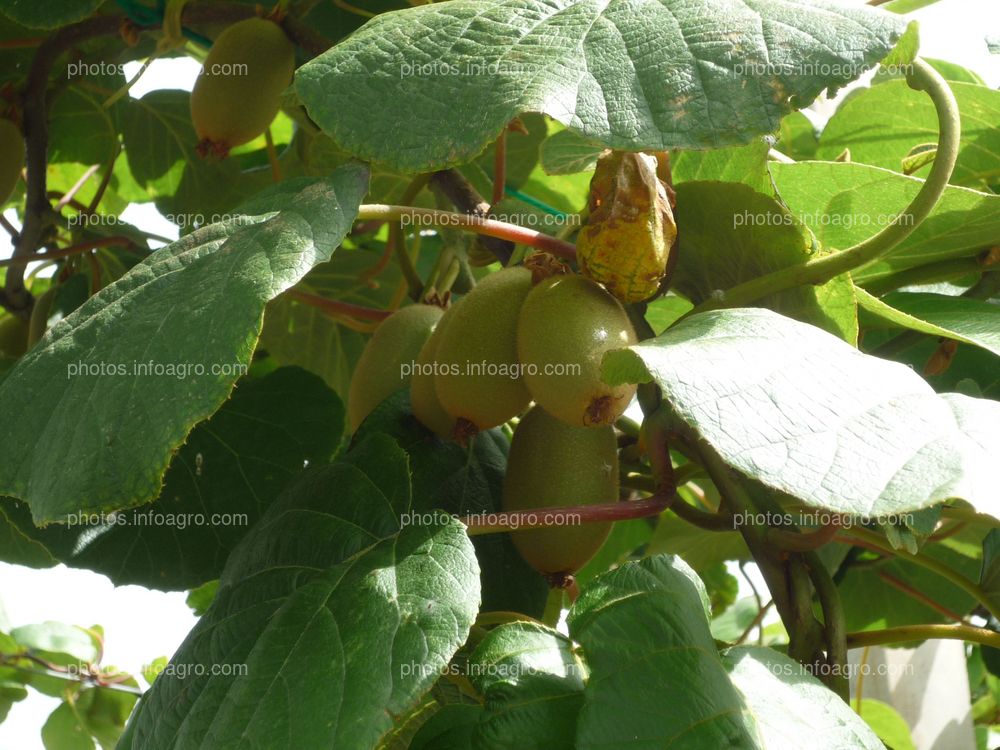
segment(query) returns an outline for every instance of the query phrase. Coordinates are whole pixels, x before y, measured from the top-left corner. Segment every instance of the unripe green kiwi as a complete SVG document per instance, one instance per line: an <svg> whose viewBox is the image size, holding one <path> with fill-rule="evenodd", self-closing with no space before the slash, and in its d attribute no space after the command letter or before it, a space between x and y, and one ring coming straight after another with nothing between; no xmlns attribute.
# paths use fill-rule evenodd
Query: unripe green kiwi
<svg viewBox="0 0 1000 750"><path fill-rule="evenodd" d="M25 145L23 137L17 126L11 121L4 119L0 119L0 205L4 204L9 199L13 192L24 166L25 152Z"/></svg>
<svg viewBox="0 0 1000 750"><path fill-rule="evenodd" d="M520 376L516 342L518 311L531 289L532 273L522 266L503 269L486 277L456 305L456 312L444 331L437 352L438 373L435 378L436 395L445 411L459 421L459 430L468 425L470 433L497 426L517 415L529 405L530 396Z"/></svg>
<svg viewBox="0 0 1000 750"><path fill-rule="evenodd" d="M552 276L540 282L527 297L520 311L517 340L520 360L525 366L525 382L535 402L559 419L576 426L594 426L611 424L624 412L637 390L635 385L609 386L600 377L601 361L605 352L636 343L635 333L622 304L595 282L578 274Z"/></svg>
<svg viewBox="0 0 1000 750"><path fill-rule="evenodd" d="M248 142L261 135L274 119L280 107L280 95L291 82L295 64L295 48L283 31L274 21L251 17L226 28L214 42L193 89L190 101L193 124L200 140L199 151L204 155L210 153L224 158L231 148Z"/></svg>
<svg viewBox="0 0 1000 750"><path fill-rule="evenodd" d="M458 307L454 305L446 311L431 335L424 344L416 358L414 370L410 382L411 410L418 420L441 438L449 439L453 436L456 420L444 410L437 396L435 384L435 368L438 361L438 349L445 330Z"/></svg>
<svg viewBox="0 0 1000 750"><path fill-rule="evenodd" d="M53 285L36 298L29 323L27 342L27 347L31 348L42 338L48 327L48 322L57 291L57 286Z"/></svg>
<svg viewBox="0 0 1000 750"><path fill-rule="evenodd" d="M18 358L26 352L28 339L28 322L14 315L6 315L0 321L0 356L8 358Z"/></svg>
<svg viewBox="0 0 1000 750"><path fill-rule="evenodd" d="M349 389L347 414L350 431L354 432L373 409L386 398L405 386L411 377L402 370L404 366L411 366L443 315L443 311L439 306L416 304L400 309L384 320L377 328L363 351L352 376Z"/></svg>
<svg viewBox="0 0 1000 750"><path fill-rule="evenodd" d="M617 444L613 429L607 426L594 428L575 427L555 418L536 405L522 419L514 432L503 489L502 507L504 511L512 511L615 502L619 499ZM542 574L549 576L575 573L596 553L610 532L611 523L588 523L512 532L511 539L526 561Z"/></svg>

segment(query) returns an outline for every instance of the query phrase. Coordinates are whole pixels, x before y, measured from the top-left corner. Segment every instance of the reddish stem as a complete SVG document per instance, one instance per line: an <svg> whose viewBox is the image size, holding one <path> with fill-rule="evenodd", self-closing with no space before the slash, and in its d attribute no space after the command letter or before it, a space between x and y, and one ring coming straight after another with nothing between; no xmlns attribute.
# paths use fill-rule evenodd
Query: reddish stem
<svg viewBox="0 0 1000 750"><path fill-rule="evenodd" d="M132 239L122 236L113 236L85 242L60 249L32 255L27 261L31 263L67 257L87 252L97 248L117 246L130 246L134 244ZM0 267L8 266L17 261L14 257L0 260Z"/></svg>
<svg viewBox="0 0 1000 750"><path fill-rule="evenodd" d="M374 309L346 302L330 299L310 293L293 289L286 292L288 296L301 302L338 316L347 316L359 319L373 321L380 321L390 316L392 311Z"/></svg>
<svg viewBox="0 0 1000 750"><path fill-rule="evenodd" d="M592 523L628 520L656 515L666 509L670 504L672 496L653 495L643 500L585 505L537 508L532 510L502 512L458 517L468 528L468 535L476 535L529 529L564 526L566 518L572 516L576 523Z"/></svg>
<svg viewBox="0 0 1000 750"><path fill-rule="evenodd" d="M358 220L380 219L397 222L405 217L412 226L443 226L461 228L481 234L522 244L546 251L563 258L574 260L576 253L575 245L543 233L498 220L446 211L380 204L368 204L360 206Z"/></svg>

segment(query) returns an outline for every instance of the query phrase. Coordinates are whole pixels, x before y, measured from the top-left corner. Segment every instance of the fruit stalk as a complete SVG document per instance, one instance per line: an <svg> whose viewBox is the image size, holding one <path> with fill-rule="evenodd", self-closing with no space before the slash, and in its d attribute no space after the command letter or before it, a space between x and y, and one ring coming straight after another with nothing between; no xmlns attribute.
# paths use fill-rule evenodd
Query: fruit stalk
<svg viewBox="0 0 1000 750"><path fill-rule="evenodd" d="M653 495L642 500L633 501L545 508L543 514L537 510L509 511L485 515L458 516L458 520L466 525L470 536L529 529L553 527L561 525L559 521L545 521L544 516L564 516L571 514L581 523L599 523L637 519L659 514L670 506L673 496Z"/></svg>
<svg viewBox="0 0 1000 750"><path fill-rule="evenodd" d="M943 639L960 640L1000 648L1000 634L987 629L963 624L920 624L888 628L880 630L865 631L846 634L847 648L857 648L880 645L890 645L928 639Z"/></svg>
<svg viewBox="0 0 1000 750"><path fill-rule="evenodd" d="M488 236L512 241L546 251L563 258L574 259L577 250L573 244L542 233L502 221L454 212L384 204L362 204L359 208L357 220L406 221L415 226L444 226L461 228Z"/></svg>

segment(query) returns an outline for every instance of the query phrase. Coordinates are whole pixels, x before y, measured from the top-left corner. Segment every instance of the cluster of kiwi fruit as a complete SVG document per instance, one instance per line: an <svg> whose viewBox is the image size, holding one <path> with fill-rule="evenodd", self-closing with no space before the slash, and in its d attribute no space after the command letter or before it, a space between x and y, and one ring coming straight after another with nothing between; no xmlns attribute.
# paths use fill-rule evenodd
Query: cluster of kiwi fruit
<svg viewBox="0 0 1000 750"><path fill-rule="evenodd" d="M520 417L513 435L503 493L503 510L529 510L618 501L618 450L613 424L631 402L636 386L607 386L599 376L604 353L636 342L636 334L622 305L599 284L579 274L556 270L550 261L530 262L524 266L512 266L491 274L447 310L423 303L402 308L379 325L358 362L348 396L348 419L353 432L376 405L408 383L414 416L441 439L465 442L476 433ZM610 524L581 524L512 532L513 542L528 562L552 581L566 579L590 559L610 532Z"/></svg>

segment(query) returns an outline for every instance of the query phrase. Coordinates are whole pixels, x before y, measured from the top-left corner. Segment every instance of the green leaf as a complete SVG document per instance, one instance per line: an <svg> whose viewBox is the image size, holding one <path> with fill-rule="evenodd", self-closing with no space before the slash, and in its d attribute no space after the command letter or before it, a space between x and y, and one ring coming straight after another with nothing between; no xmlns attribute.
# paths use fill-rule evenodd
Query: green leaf
<svg viewBox="0 0 1000 750"><path fill-rule="evenodd" d="M924 61L931 65L946 81L968 83L985 86L986 84L982 77L974 71L959 64L944 60L923 57Z"/></svg>
<svg viewBox="0 0 1000 750"><path fill-rule="evenodd" d="M101 6L104 0L47 0L43 3L32 0L0 0L0 11L10 19L27 27L42 29L53 29L85 19Z"/></svg>
<svg viewBox="0 0 1000 750"><path fill-rule="evenodd" d="M63 90L53 101L50 113L50 127L49 158L51 162L67 161L80 162L87 165L98 164L105 168L118 146L119 141L117 119L117 108L106 109L102 104L106 97L78 85L72 85ZM121 79L119 85L124 85L124 76L117 76L108 80Z"/></svg>
<svg viewBox="0 0 1000 750"><path fill-rule="evenodd" d="M58 564L58 560L48 546L39 536L38 531L30 521L30 513L13 499L0 498L0 557L5 562L36 568L48 568Z"/></svg>
<svg viewBox="0 0 1000 750"><path fill-rule="evenodd" d="M782 119L779 132L779 138L774 147L796 161L810 160L814 157L818 146L818 139L816 127L801 110L790 114Z"/></svg>
<svg viewBox="0 0 1000 750"><path fill-rule="evenodd" d="M388 438L377 436L359 445L339 463L310 472L284 494L229 558L216 600L170 661L172 669L161 674L133 718L122 749L173 750L196 746L235 747L251 736L259 747L368 749L393 727L393 717L405 714L418 703L467 636L479 605L478 566L464 527L443 513L418 524L405 524L411 501L406 455Z"/></svg>
<svg viewBox="0 0 1000 750"><path fill-rule="evenodd" d="M570 635L581 644L591 673L584 692L585 700L577 726L576 747L582 750L601 747L627 747L631 750L671 748L696 750L727 747L757 747L745 724L742 701L727 677L708 627L708 598L697 574L676 557L662 556L624 565L599 577L585 588L569 614Z"/></svg>
<svg viewBox="0 0 1000 750"><path fill-rule="evenodd" d="M561 175L591 172L595 169L597 160L604 149L602 145L594 143L573 130L562 129L556 132L544 141L541 147L540 164L545 173L551 175Z"/></svg>
<svg viewBox="0 0 1000 750"><path fill-rule="evenodd" d="M845 249L878 232L908 204L922 185L921 180L885 170L857 164L818 162L792 164L771 163L770 168L781 196L794 215L810 229L826 249ZM896 271L938 261L973 256L994 243L1000 231L1000 196L949 186L930 216L885 259L853 272L854 280L861 284Z"/></svg>
<svg viewBox="0 0 1000 750"><path fill-rule="evenodd" d="M705 151L676 151L671 156L671 173L675 183L682 183L692 181L714 181L744 183L760 193L769 194L773 192L767 170L767 156L770 148L764 140L758 140L748 145L724 148ZM678 207L687 210L688 206L681 204L678 196ZM680 211L680 219L684 220L684 211ZM788 119L784 117L782 124Z"/></svg>
<svg viewBox="0 0 1000 750"><path fill-rule="evenodd" d="M468 662L470 680L477 691L483 695L484 710L474 734L473 746L478 750L498 750L514 747L524 750L573 750L577 717L583 702L585 668L573 651L571 641L543 625L525 622L516 622L494 628L479 645Z"/></svg>
<svg viewBox="0 0 1000 750"><path fill-rule="evenodd" d="M973 597L937 574L904 559L896 558L874 569L861 566L848 567L845 574L839 578L838 585L844 607L846 626L849 631L862 631L924 623L948 622L951 618L940 609L963 616L971 611L977 604ZM972 580L976 578L979 569L978 546L968 548L964 545L954 545L954 539L950 538L941 543L923 545L922 554L938 561ZM927 605L925 598L937 604L938 608Z"/></svg>
<svg viewBox="0 0 1000 750"><path fill-rule="evenodd" d="M668 293L654 300L647 305L645 317L655 333L661 333L678 320L693 309L693 304L684 297L669 291Z"/></svg>
<svg viewBox="0 0 1000 750"><path fill-rule="evenodd" d="M821 134L816 158L831 161L847 148L853 161L900 172L902 161L915 145L937 142L938 124L933 103L926 95L910 88L905 80L892 80L857 92L848 98L829 121ZM1000 91L969 83L949 82L958 102L962 123L962 134L958 159L951 180L953 184L980 188L1000 177ZM918 176L926 176L927 168L917 171Z"/></svg>
<svg viewBox="0 0 1000 750"><path fill-rule="evenodd" d="M1000 306L984 301L957 296L928 293L906 292L892 293L881 298L876 298L860 290L858 294L859 303L876 316L890 323L930 335L947 338L981 347L1000 356Z"/></svg>
<svg viewBox="0 0 1000 750"><path fill-rule="evenodd" d="M613 524L610 534L596 554L575 576L578 585L584 585L596 576L624 562L641 547L650 541L652 529L647 519L633 519L626 521L619 521Z"/></svg>
<svg viewBox="0 0 1000 750"><path fill-rule="evenodd" d="M166 656L160 656L145 664L142 669L142 675L148 684L151 686L168 665L169 661Z"/></svg>
<svg viewBox="0 0 1000 750"><path fill-rule="evenodd" d="M415 735L408 750L469 750L473 747L472 738L484 709L480 705L464 704L451 704L443 707L428 720Z"/></svg>
<svg viewBox="0 0 1000 750"><path fill-rule="evenodd" d="M927 6L934 4L940 0L891 0L883 6L887 10L901 14L906 14Z"/></svg>
<svg viewBox="0 0 1000 750"><path fill-rule="evenodd" d="M604 379L610 383L655 381L679 416L701 434L728 464L766 485L799 498L811 507L864 516L913 511L956 496L968 500L981 512L1000 517L1000 501L992 469L1000 442L1000 403L953 394L938 395L911 368L863 354L832 335L767 310L746 308L707 312L686 319L658 337L604 356Z"/></svg>
<svg viewBox="0 0 1000 750"><path fill-rule="evenodd" d="M279 296L267 306L260 344L275 361L282 365L297 365L317 374L345 401L354 368L368 339L365 335L339 324L327 314L313 306L301 303L288 296ZM329 261L316 266L298 285L300 290L359 305L387 310L401 277L397 264L392 263L370 284L362 276L380 261L381 249L375 250L342 248Z"/></svg>
<svg viewBox="0 0 1000 750"><path fill-rule="evenodd" d="M137 696L120 690L95 688L82 691L77 697L75 702L77 715L81 718L85 729L98 743L103 750L114 750L125 724L137 700ZM117 684L125 686L138 687L134 677Z"/></svg>
<svg viewBox="0 0 1000 750"><path fill-rule="evenodd" d="M1000 529L993 528L986 535L982 544L982 562L978 580L983 590L996 602L1000 602Z"/></svg>
<svg viewBox="0 0 1000 750"><path fill-rule="evenodd" d="M736 647L724 652L723 660L733 684L742 696L760 734L759 748L770 750L812 747L816 750L839 750L844 747L853 750L885 750L877 736L848 705L807 671L803 665L773 650L759 647Z"/></svg>
<svg viewBox="0 0 1000 750"><path fill-rule="evenodd" d="M214 215L226 213L240 199L240 172L236 159L210 160L201 158L196 152L198 139L191 121L189 92L176 90L157 90L129 102L123 113L122 124L122 137L132 173L137 183L152 192L162 213L183 228L203 225L228 218Z"/></svg>
<svg viewBox="0 0 1000 750"><path fill-rule="evenodd" d="M386 400L369 415L356 433L354 441L363 440L367 436L380 433L391 435L408 454L412 471L413 509L420 512L438 509L458 515L489 514L501 511L502 487L509 447L509 440L496 429L480 433L465 450L454 443L440 441L415 419L410 410L408 389L404 388ZM536 617L542 616L548 592L548 583L523 560L507 534L489 534L472 537L481 571L482 611L514 611Z"/></svg>
<svg viewBox="0 0 1000 750"><path fill-rule="evenodd" d="M214 413L227 397L240 371L249 361L259 333L265 302L296 283L316 263L328 259L351 225L367 183L366 169L351 165L318 182L285 181L244 207L240 221L207 226L160 250L57 324L11 371L0 386L0 408L14 428L0 472L0 491L27 501L37 522L59 521L75 511L100 512L136 506L158 497L171 455L180 446L194 425Z"/></svg>
<svg viewBox="0 0 1000 750"><path fill-rule="evenodd" d="M212 602L215 598L219 584L218 580L211 580L188 592L185 603L197 617L203 616L207 611Z"/></svg>
<svg viewBox="0 0 1000 750"><path fill-rule="evenodd" d="M98 661L99 655L92 637L81 628L55 621L49 621L41 623L22 626L11 630L10 636L23 648L50 653L66 655L76 661L88 663Z"/></svg>
<svg viewBox="0 0 1000 750"><path fill-rule="evenodd" d="M859 714L874 731L885 745L893 750L918 750L913 742L908 725L899 713L892 706L877 700L869 698L865 698L860 701Z"/></svg>
<svg viewBox="0 0 1000 750"><path fill-rule="evenodd" d="M50 714L41 730L42 740L46 750L94 750L95 744L83 722L68 702L63 702Z"/></svg>
<svg viewBox="0 0 1000 750"><path fill-rule="evenodd" d="M675 289L696 304L700 303L738 284L769 272L803 263L812 257L812 241L801 224L774 200L745 185L731 182L695 182L681 182L677 187L678 219L678 259L672 282ZM823 328L854 344L857 339L857 320L852 283L847 275L836 278L821 286L800 286L760 300L760 305ZM746 159L737 157L733 163L746 165Z"/></svg>
<svg viewBox="0 0 1000 750"><path fill-rule="evenodd" d="M508 130L506 134L505 170L505 187L517 189L522 186L539 162L540 149L547 136L547 123L545 118L535 113L527 113L520 118L521 126L527 133L516 130ZM495 157L495 145L491 144L475 162L484 171L491 181L493 180Z"/></svg>
<svg viewBox="0 0 1000 750"><path fill-rule="evenodd" d="M528 111L545 113L582 135L605 146L627 150L700 149L741 144L777 129L781 116L812 101L822 90L852 81L886 55L905 28L905 20L880 11L825 2L759 0L750 5L734 0L719 0L708 14L702 3L662 0L637 6L626 2L594 3L577 0L463 0L378 16L334 48L298 69L295 89L313 120L347 150L367 160L384 161L404 172L424 172L468 162L482 151L514 117ZM406 112L406 127L399 128L399 112Z"/></svg>
<svg viewBox="0 0 1000 750"><path fill-rule="evenodd" d="M718 641L734 643L753 625L760 612L756 597L749 596L738 600L711 621L711 630L713 638Z"/></svg>
<svg viewBox="0 0 1000 750"><path fill-rule="evenodd" d="M751 555L741 534L737 531L724 531L708 530L697 527L681 519L670 511L661 516L647 549L648 555L670 554L679 556L696 571L703 571L721 562L732 560L750 560Z"/></svg>
<svg viewBox="0 0 1000 750"><path fill-rule="evenodd" d="M25 699L28 695L28 691L22 684L11 678L16 676L15 670L3 668L0 668L0 722L5 721L13 704Z"/></svg>
<svg viewBox="0 0 1000 750"><path fill-rule="evenodd" d="M35 529L26 510L20 513L20 530L43 543L65 564L106 574L116 585L135 584L163 590L192 588L219 576L230 552L305 463L327 462L341 441L345 413L342 404L318 377L297 368L281 368L259 379L241 379L231 398L209 420L196 427L171 462L158 500L147 506L114 514L71 514L69 525Z"/></svg>

